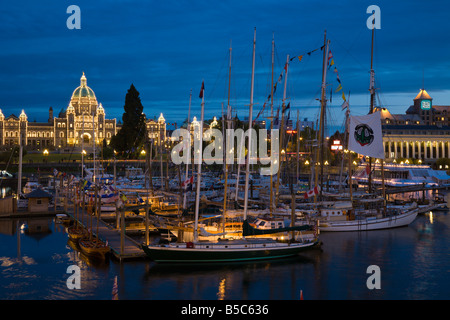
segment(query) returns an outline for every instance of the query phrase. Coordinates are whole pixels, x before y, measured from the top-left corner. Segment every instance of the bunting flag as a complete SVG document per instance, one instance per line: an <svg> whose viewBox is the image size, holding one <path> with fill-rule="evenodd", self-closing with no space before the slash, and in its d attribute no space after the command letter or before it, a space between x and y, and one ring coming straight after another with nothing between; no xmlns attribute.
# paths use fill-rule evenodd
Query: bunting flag
<svg viewBox="0 0 450 320"><path fill-rule="evenodd" d="M299 61L300 63L303 57L303 55L299 55L301 56L298 56Z"/></svg>
<svg viewBox="0 0 450 320"><path fill-rule="evenodd" d="M201 89L199 94L199 98L203 98L204 94L204 81L202 81L202 84Z"/></svg>
<svg viewBox="0 0 450 320"><path fill-rule="evenodd" d="M342 90L342 88L341 84L339 84L335 91L336 92L340 92L338 91Z"/></svg>
<svg viewBox="0 0 450 320"><path fill-rule="evenodd" d="M287 106L282 107L282 113L285 113L289 108L290 110L290 101Z"/></svg>
<svg viewBox="0 0 450 320"><path fill-rule="evenodd" d="M267 100L266 103L265 101L261 110L260 110L256 117L253 121L253 126L256 122L256 121L258 118L263 112L266 106Z"/></svg>
<svg viewBox="0 0 450 320"><path fill-rule="evenodd" d="M342 110L342 111L349 107L349 105L348 101L345 100L341 106Z"/></svg>
<svg viewBox="0 0 450 320"><path fill-rule="evenodd" d="M350 116L349 135L349 146L347 148L359 154L380 159L385 159L381 123L381 117L380 112L374 113L362 116Z"/></svg>

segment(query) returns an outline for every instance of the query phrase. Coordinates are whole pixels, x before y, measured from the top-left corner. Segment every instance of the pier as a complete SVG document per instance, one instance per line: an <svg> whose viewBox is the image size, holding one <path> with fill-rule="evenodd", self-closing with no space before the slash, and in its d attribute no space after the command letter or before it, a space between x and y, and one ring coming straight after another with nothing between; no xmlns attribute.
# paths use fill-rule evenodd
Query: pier
<svg viewBox="0 0 450 320"><path fill-rule="evenodd" d="M97 235L102 240L108 243L108 245L111 249L112 255L120 261L134 259L140 259L147 258L147 256L141 248L140 244L125 234L125 230L118 230L113 228L102 220L98 218L98 226L97 225L97 218L93 216L91 217L85 210L84 215L79 209L78 216L78 221L86 228L90 223L90 219L92 219L92 232ZM76 221L76 216L74 212L74 206L72 205L67 211L68 215ZM98 228L98 235L96 233Z"/></svg>

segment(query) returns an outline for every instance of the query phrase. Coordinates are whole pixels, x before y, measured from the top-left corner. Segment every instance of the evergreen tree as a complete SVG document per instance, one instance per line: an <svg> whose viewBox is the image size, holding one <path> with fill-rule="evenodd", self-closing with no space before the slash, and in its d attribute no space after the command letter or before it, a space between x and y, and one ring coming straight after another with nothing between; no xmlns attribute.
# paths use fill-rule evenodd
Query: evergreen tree
<svg viewBox="0 0 450 320"><path fill-rule="evenodd" d="M122 118L123 123L122 127L116 135L111 138L111 146L118 152L118 156L122 158L129 159L137 158L141 148L144 143L147 136L147 133L145 121L145 116L143 113L143 107L139 95L139 93L136 89L132 83L127 93L125 99L124 111Z"/></svg>

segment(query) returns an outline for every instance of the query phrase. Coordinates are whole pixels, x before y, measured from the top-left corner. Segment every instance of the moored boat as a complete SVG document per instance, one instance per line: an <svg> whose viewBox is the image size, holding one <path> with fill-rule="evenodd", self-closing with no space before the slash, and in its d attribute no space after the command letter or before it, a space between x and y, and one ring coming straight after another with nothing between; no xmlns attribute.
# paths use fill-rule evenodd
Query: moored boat
<svg viewBox="0 0 450 320"><path fill-rule="evenodd" d="M263 260L288 257L297 255L301 252L314 246L318 243L317 241L309 242L281 242L270 239L239 239L235 240L218 240L217 242L175 243L156 246L142 246L145 253L153 260L157 262L187 262L191 263L202 262L227 262L242 261Z"/></svg>
<svg viewBox="0 0 450 320"><path fill-rule="evenodd" d="M106 254L110 252L110 248L108 245L108 243L101 240L97 238L91 237L93 238L85 237L80 239L79 239L78 243L82 252L86 255L91 257L104 258L105 258Z"/></svg>

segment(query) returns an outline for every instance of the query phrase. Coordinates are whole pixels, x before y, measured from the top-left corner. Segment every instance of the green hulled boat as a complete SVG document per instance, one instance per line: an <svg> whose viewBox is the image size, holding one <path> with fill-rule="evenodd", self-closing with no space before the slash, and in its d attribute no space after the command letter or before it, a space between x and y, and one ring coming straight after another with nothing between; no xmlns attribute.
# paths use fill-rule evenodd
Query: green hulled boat
<svg viewBox="0 0 450 320"><path fill-rule="evenodd" d="M288 257L296 255L305 250L313 247L318 244L317 238L311 241L307 240L300 242L286 241L282 242L268 238L259 239L244 238L235 240L218 240L217 242L207 241L164 244L150 246L142 245L144 251L150 258L156 262L181 262L185 263L214 262L229 262L242 261L263 260ZM257 234L260 230L250 227L246 219L243 224L243 232L244 236L249 236ZM301 227L283 228L282 232L296 230L296 231L309 230L312 226L299 226ZM280 229L271 229L273 233L280 232ZM268 230L264 230L264 234L268 234Z"/></svg>

